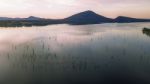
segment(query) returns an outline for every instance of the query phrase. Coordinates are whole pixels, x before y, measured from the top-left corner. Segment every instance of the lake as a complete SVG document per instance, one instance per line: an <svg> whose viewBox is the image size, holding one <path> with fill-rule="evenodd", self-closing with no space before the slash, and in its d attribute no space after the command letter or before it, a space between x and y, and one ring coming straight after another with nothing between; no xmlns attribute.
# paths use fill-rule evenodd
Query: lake
<svg viewBox="0 0 150 84"><path fill-rule="evenodd" d="M110 22L106 24L84 25L68 25L64 24L58 25L52 25L40 27L26 27L10 28L12 27L4 28L0 28L0 84L150 84L150 34L143 32L143 28L146 27L150 28L150 23L115 23L111 24Z"/></svg>

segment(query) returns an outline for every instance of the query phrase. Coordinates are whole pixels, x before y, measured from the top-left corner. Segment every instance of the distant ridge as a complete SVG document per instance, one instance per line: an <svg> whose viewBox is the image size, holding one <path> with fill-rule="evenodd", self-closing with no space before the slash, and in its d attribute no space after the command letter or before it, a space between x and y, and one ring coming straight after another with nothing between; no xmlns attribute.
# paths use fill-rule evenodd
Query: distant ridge
<svg viewBox="0 0 150 84"><path fill-rule="evenodd" d="M81 12L73 15L69 17L62 19L48 19L32 16L31 16L27 18L14 18L4 17L0 17L0 25L1 27L5 26L3 27L7 26L5 27L14 26L41 26L53 24L63 24L78 25L93 24L108 23L124 23L139 22L150 22L150 19L142 19L129 17L123 16L118 16L118 17L114 19L108 18L104 16L98 14L92 11L88 10L88 11Z"/></svg>
<svg viewBox="0 0 150 84"><path fill-rule="evenodd" d="M41 18L33 16L29 16L28 18L14 18L4 17L0 17L0 21L4 21L13 20L40 20L45 18Z"/></svg>
<svg viewBox="0 0 150 84"><path fill-rule="evenodd" d="M28 18L23 18L26 20L41 20L45 18L41 18L33 16L29 16Z"/></svg>
<svg viewBox="0 0 150 84"><path fill-rule="evenodd" d="M12 18L4 17L0 17L0 21L8 20L12 20Z"/></svg>
<svg viewBox="0 0 150 84"><path fill-rule="evenodd" d="M120 16L116 18L115 17L114 22L123 23L138 22L150 22L150 19L141 19L128 17L122 16Z"/></svg>

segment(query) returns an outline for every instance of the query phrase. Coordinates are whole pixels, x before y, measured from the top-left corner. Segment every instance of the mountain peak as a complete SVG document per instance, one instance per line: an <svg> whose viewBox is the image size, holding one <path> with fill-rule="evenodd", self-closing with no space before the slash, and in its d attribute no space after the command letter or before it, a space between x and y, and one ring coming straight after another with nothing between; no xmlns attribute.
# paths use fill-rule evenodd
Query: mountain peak
<svg viewBox="0 0 150 84"><path fill-rule="evenodd" d="M40 17L30 16L27 18L38 18Z"/></svg>
<svg viewBox="0 0 150 84"><path fill-rule="evenodd" d="M92 10L88 10L81 13L94 13L96 12L90 11Z"/></svg>
<svg viewBox="0 0 150 84"><path fill-rule="evenodd" d="M30 16L27 18L34 18L34 16Z"/></svg>
<svg viewBox="0 0 150 84"><path fill-rule="evenodd" d="M38 17L32 16L28 16L30 17L26 18L26 20L38 20L43 19Z"/></svg>
<svg viewBox="0 0 150 84"><path fill-rule="evenodd" d="M84 15L91 15L89 16L99 15L94 12L90 10L86 10L88 11L85 11L77 14Z"/></svg>

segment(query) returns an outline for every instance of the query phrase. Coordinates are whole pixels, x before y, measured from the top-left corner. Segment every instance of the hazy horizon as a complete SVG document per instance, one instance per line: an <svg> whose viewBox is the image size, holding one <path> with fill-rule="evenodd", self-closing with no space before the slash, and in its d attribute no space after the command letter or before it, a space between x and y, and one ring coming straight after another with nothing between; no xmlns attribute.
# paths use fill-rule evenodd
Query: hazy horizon
<svg viewBox="0 0 150 84"><path fill-rule="evenodd" d="M114 18L118 16L125 16L137 18L150 18L150 9L149 11L150 5L149 6L150 0L123 0L101 0L10 0L0 0L0 17L13 17L11 18L19 17L23 18L31 16L35 16L45 18L50 18L54 19L58 18L64 18L70 16L74 14L88 10L91 10L97 13L98 14L111 18Z"/></svg>

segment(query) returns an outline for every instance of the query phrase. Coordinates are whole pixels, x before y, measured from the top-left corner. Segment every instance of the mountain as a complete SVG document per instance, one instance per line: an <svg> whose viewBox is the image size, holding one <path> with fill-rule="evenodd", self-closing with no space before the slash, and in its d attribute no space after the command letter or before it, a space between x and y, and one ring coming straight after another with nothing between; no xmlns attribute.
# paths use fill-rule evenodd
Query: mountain
<svg viewBox="0 0 150 84"><path fill-rule="evenodd" d="M150 22L150 19L141 19L128 17L122 16L117 17L115 20L114 18L114 22L121 23L125 23L138 22Z"/></svg>
<svg viewBox="0 0 150 84"><path fill-rule="evenodd" d="M2 21L7 20L12 20L12 18L4 17L0 17L1 22Z"/></svg>
<svg viewBox="0 0 150 84"><path fill-rule="evenodd" d="M5 21L16 20L14 21L23 20L41 20L45 18L34 17L36 16L31 16L27 18L14 18L4 17L0 17L0 21Z"/></svg>
<svg viewBox="0 0 150 84"><path fill-rule="evenodd" d="M111 19L97 14L92 11L88 11L90 10L86 11L76 14L64 19L66 23L71 24L77 25L84 24L94 24L103 23L110 22L114 21Z"/></svg>
<svg viewBox="0 0 150 84"><path fill-rule="evenodd" d="M78 25L92 24L107 23L124 23L139 22L150 22L150 19L141 19L128 17L122 16L120 16L114 19L108 18L104 16L97 14L94 12L89 10L87 11L86 11L72 15L72 16L62 19L46 19L33 16L31 16L27 18L12 18L4 17L0 17L0 26L1 26L5 27L4 26L8 27L15 26L42 26L54 24L63 24Z"/></svg>
<svg viewBox="0 0 150 84"><path fill-rule="evenodd" d="M34 17L36 16L31 16L27 18L23 18L26 20L42 20L44 18Z"/></svg>

